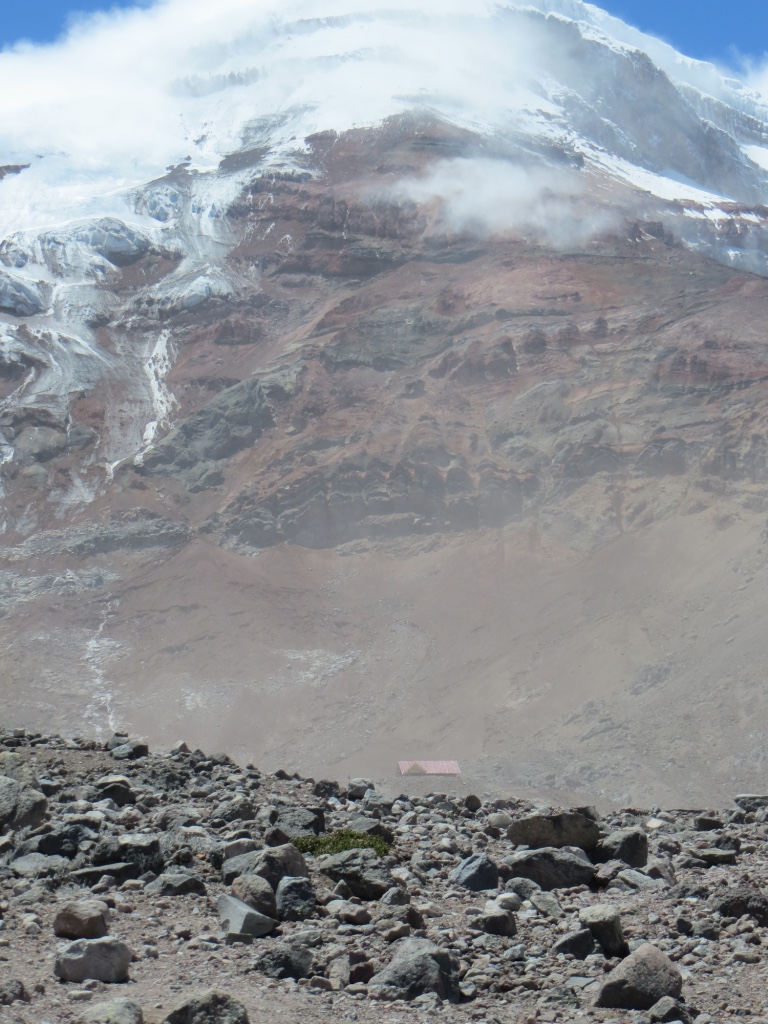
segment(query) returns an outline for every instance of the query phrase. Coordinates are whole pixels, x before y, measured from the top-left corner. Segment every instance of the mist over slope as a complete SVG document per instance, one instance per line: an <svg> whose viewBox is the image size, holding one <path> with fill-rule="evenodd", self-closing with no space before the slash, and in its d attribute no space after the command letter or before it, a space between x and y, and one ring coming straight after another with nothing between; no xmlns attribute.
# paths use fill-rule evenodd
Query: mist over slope
<svg viewBox="0 0 768 1024"><path fill-rule="evenodd" d="M537 4L383 3L364 11L351 4L203 4L169 2L86 20L57 45L0 53L0 498L4 545L0 590L4 686L24 724L71 730L143 729L159 742L185 737L313 772L388 774L399 756L459 757L478 784L617 799L718 800L761 776L768 709L762 696L764 531L768 504L768 356L762 327L768 312L768 111L759 93L576 0Z"/></svg>

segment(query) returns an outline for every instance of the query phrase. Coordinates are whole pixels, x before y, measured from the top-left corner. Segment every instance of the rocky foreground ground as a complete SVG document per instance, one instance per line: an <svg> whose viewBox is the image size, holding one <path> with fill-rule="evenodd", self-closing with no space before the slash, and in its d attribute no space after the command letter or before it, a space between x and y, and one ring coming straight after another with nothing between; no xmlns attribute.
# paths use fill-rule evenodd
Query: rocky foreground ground
<svg viewBox="0 0 768 1024"><path fill-rule="evenodd" d="M105 746L14 730L0 735L0 1019L26 1024L240 1024L283 1020L506 1022L594 1020L638 1024L661 1022L764 1021L768 1016L765 947L768 942L768 795L737 796L731 809L666 810L628 807L601 817L591 806L562 811L513 798L486 800L474 795L386 796L361 779L346 785L239 767L229 757L188 750L183 743L168 754L150 754L142 742L118 735Z"/></svg>

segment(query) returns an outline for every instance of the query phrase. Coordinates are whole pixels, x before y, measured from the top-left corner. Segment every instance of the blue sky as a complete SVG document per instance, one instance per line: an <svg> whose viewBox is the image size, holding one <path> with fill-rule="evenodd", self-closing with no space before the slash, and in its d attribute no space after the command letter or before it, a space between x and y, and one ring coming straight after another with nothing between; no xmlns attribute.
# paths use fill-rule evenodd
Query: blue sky
<svg viewBox="0 0 768 1024"><path fill-rule="evenodd" d="M734 66L738 64L740 55L761 62L768 49L768 3L763 0L678 0L604 0L601 6L639 28L663 38L688 55L702 59L711 59ZM104 10L117 6L124 7L140 5L130 0L26 0L22 2L7 0L0 23L0 46L11 44L22 38L44 43L55 39L65 27L72 12ZM148 6L151 0L143 0L140 6Z"/></svg>

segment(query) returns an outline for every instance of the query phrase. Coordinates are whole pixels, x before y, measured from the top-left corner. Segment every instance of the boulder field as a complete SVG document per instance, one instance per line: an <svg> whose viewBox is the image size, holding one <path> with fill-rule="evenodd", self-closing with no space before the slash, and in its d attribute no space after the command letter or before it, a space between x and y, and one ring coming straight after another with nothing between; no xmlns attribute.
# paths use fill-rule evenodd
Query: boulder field
<svg viewBox="0 0 768 1024"><path fill-rule="evenodd" d="M0 734L0 1017L22 1024L254 1024L273 1019L391 1021L610 1021L625 1024L745 1022L765 1020L768 928L768 794L736 795L732 808L672 810L628 806L602 813L590 806L564 809L510 797L492 799L473 793L386 794L363 778L341 783L239 766L225 754L207 754L181 743L167 753L153 753L138 739L119 734L106 743L10 730Z"/></svg>

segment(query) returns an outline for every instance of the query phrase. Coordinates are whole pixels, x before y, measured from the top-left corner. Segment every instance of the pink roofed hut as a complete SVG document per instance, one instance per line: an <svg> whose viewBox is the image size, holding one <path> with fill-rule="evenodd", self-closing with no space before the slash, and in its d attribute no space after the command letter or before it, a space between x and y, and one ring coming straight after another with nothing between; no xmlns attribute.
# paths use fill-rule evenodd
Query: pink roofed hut
<svg viewBox="0 0 768 1024"><path fill-rule="evenodd" d="M461 774L459 765L456 760L406 760L397 762L401 775L424 775L447 776L457 776Z"/></svg>

